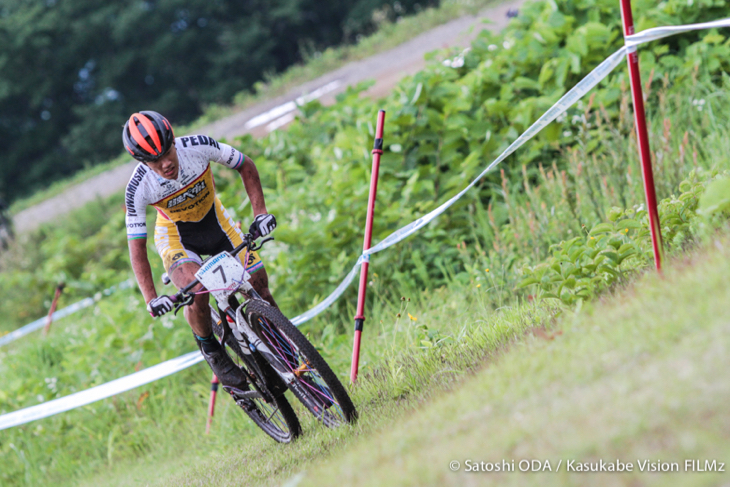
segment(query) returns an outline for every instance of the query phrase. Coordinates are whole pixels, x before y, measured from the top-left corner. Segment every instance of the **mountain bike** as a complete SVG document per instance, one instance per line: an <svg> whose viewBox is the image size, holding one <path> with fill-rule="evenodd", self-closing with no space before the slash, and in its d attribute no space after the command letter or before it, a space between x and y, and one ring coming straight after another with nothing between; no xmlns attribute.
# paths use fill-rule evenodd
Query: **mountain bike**
<svg viewBox="0 0 730 487"><path fill-rule="evenodd" d="M246 248L245 263L249 253L260 249L273 237L265 238L258 244L254 244L255 237L246 233L241 244L230 252L224 251L205 260L196 274L196 279L176 293L172 298L176 303L175 313L183 306L192 304L195 294L192 290L199 284L214 296L218 311L212 309L214 332L231 358L242 368L254 390L243 391L225 386L224 388L261 429L278 442L289 442L302 433L295 413L284 395L287 389L320 421L330 428L356 421L357 411L341 382L315 348L306 338L279 310L260 297L249 282L251 276L235 256ZM236 295L241 295L244 300L241 304Z"/></svg>

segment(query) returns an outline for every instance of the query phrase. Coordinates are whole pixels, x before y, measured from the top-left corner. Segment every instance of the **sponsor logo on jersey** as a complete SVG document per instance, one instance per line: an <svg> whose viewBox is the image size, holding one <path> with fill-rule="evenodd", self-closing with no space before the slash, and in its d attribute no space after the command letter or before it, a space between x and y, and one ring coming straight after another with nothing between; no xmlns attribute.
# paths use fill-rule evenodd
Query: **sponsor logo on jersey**
<svg viewBox="0 0 730 487"><path fill-rule="evenodd" d="M236 150L233 148L231 148L231 152L229 157L226 163L226 165L228 165L230 166L233 159L235 155Z"/></svg>
<svg viewBox="0 0 730 487"><path fill-rule="evenodd" d="M181 194L173 198L168 201L167 208L171 208L180 204L184 202L189 199L193 199L206 189L206 180L202 180L196 184L192 187Z"/></svg>
<svg viewBox="0 0 730 487"><path fill-rule="evenodd" d="M193 203L186 207L184 206L180 208L169 210L171 217L178 213L185 213L189 211L194 209L200 205L205 203L207 198L210 194L210 192L206 192L202 197ZM171 218L174 220L176 218Z"/></svg>
<svg viewBox="0 0 730 487"><path fill-rule="evenodd" d="M180 252L178 252L172 256L171 261L174 262L178 260L184 256L184 253Z"/></svg>
<svg viewBox="0 0 730 487"><path fill-rule="evenodd" d="M218 142L211 138L203 135L198 135L196 136L191 136L181 137L180 140L185 148L194 146L207 145L215 147L220 150L220 146Z"/></svg>
<svg viewBox="0 0 730 487"><path fill-rule="evenodd" d="M127 208L127 214L131 216L137 216L134 199L137 190L147 171L143 166L138 167L129 183L128 182L125 198L125 204Z"/></svg>

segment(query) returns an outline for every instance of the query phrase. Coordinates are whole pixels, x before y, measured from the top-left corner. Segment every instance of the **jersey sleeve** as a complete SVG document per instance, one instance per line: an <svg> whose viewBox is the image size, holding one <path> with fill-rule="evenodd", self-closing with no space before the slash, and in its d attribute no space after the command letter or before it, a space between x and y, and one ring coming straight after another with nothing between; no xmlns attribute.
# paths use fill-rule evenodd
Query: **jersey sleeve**
<svg viewBox="0 0 730 487"><path fill-rule="evenodd" d="M232 169L239 169L243 163L244 159L244 155L236 149L224 143L219 143L221 150L221 158L214 161Z"/></svg>
<svg viewBox="0 0 730 487"><path fill-rule="evenodd" d="M203 135L184 136L178 139L183 148L195 150L202 154L210 161L218 163L232 169L236 169L240 168L244 160L244 155L234 148L227 144L218 142L210 137Z"/></svg>
<svg viewBox="0 0 730 487"><path fill-rule="evenodd" d="M135 170L127 186L125 194L126 220L127 235L128 240L144 238L147 238L146 217L146 207L148 203L145 198L143 185L143 181L148 169L140 163Z"/></svg>

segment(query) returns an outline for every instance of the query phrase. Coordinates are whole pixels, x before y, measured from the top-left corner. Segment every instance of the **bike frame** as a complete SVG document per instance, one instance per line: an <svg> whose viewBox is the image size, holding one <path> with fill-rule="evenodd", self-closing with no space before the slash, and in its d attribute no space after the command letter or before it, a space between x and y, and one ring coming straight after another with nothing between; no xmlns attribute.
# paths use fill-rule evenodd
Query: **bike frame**
<svg viewBox="0 0 730 487"><path fill-rule="evenodd" d="M229 332L238 343L244 355L250 359L242 357L250 371L258 371L266 383L266 364L258 362L257 357L263 357L265 361L284 382L286 386L297 392L305 393L297 377L261 339L255 332L248 321L244 312L247 304L253 299L264 301L248 282L244 274L244 279L236 289L232 290L226 301L222 303L215 297L223 334L220 338L223 345ZM200 283L197 278L173 296L173 301L177 303L176 312L183 306L191 304L195 294L190 291ZM245 248L252 250L257 250L272 238L264 239L255 249L251 246L253 235L247 234L241 244L228 254L235 256ZM271 391L263 390L256 381L251 381L254 387L267 401L271 400L272 395ZM247 300L240 304L234 295L238 292L242 293ZM236 326L231 328L227 319L222 319L223 315L229 317ZM206 259L203 263L220 255L220 253ZM247 355L246 350L252 352Z"/></svg>

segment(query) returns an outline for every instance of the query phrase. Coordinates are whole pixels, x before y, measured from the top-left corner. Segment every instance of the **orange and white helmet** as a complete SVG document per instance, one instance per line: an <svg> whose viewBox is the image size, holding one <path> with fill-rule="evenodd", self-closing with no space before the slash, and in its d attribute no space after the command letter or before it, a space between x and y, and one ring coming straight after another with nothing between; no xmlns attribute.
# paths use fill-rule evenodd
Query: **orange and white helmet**
<svg viewBox="0 0 730 487"><path fill-rule="evenodd" d="M154 111L144 111L132 114L123 129L123 142L126 150L136 159L144 163L155 161L167 152L174 143L175 138L172 127L166 118Z"/></svg>

